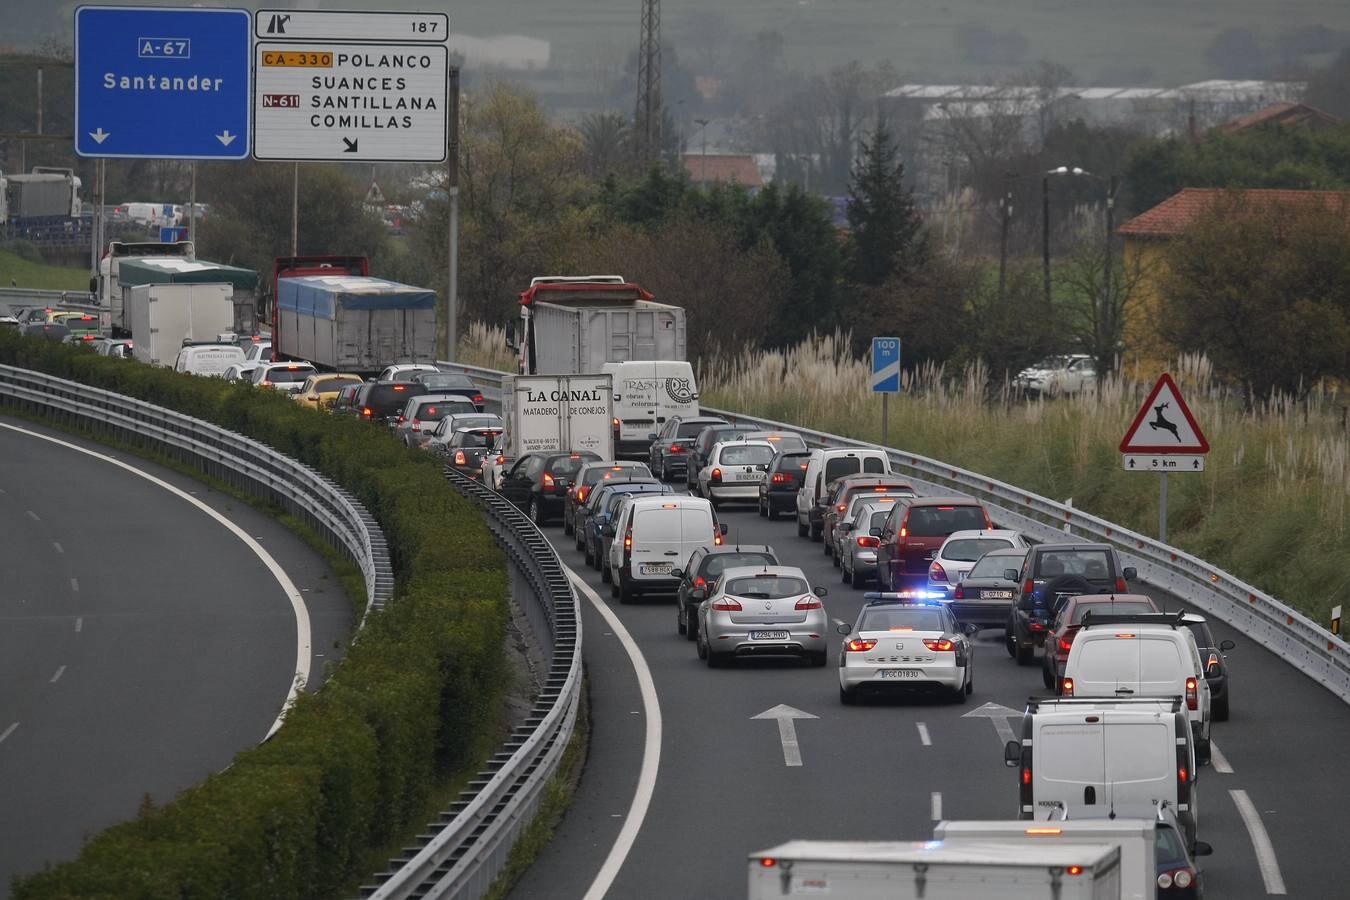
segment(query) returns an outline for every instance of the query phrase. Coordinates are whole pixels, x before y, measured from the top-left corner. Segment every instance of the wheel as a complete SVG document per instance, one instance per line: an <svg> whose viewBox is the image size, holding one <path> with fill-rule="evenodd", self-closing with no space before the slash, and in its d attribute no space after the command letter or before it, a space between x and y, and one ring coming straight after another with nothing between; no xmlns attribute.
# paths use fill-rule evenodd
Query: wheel
<svg viewBox="0 0 1350 900"><path fill-rule="evenodd" d="M574 529L573 520L564 515L563 530L564 535L574 535Z"/></svg>
<svg viewBox="0 0 1350 900"><path fill-rule="evenodd" d="M776 521L778 517L778 513L774 508L772 502L766 499L766 504L765 517L771 521Z"/></svg>
<svg viewBox="0 0 1350 900"><path fill-rule="evenodd" d="M601 579L603 583L612 583L613 575L611 568L602 563L601 574Z"/></svg>
<svg viewBox="0 0 1350 900"><path fill-rule="evenodd" d="M957 688L951 698L955 704L965 704L969 693L964 683L962 686Z"/></svg>
<svg viewBox="0 0 1350 900"><path fill-rule="evenodd" d="M694 611L687 611L686 618L686 638L690 641L696 641L698 637L699 626L697 617Z"/></svg>
<svg viewBox="0 0 1350 900"><path fill-rule="evenodd" d="M531 497L528 508L528 515L531 521L538 526L542 526L545 521L545 516L537 498Z"/></svg>
<svg viewBox="0 0 1350 900"><path fill-rule="evenodd" d="M573 528L574 542L575 549L579 551L585 551L585 542L583 532L579 531L574 524Z"/></svg>
<svg viewBox="0 0 1350 900"><path fill-rule="evenodd" d="M967 696L968 696L973 694L973 675L968 675L966 683L965 692Z"/></svg>
<svg viewBox="0 0 1350 900"><path fill-rule="evenodd" d="M757 513L759 517L766 518L767 516L763 499L761 497L757 502Z"/></svg>
<svg viewBox="0 0 1350 900"><path fill-rule="evenodd" d="M797 523L797 531L799 537L807 537L809 533L808 526L803 524L798 516Z"/></svg>
<svg viewBox="0 0 1350 900"><path fill-rule="evenodd" d="M1005 635L1004 644L1009 656L1016 659L1016 647L1015 630L1011 623L1005 629Z"/></svg>
<svg viewBox="0 0 1350 900"><path fill-rule="evenodd" d="M723 653L715 653L709 647L706 656L706 661L709 668L724 668L728 663L727 654Z"/></svg>
<svg viewBox="0 0 1350 900"><path fill-rule="evenodd" d="M665 459L663 458L661 462L659 473L659 480L664 483L669 482L671 478Z"/></svg>
<svg viewBox="0 0 1350 900"><path fill-rule="evenodd" d="M846 584L852 584L854 580L852 573L849 569L841 565L840 567L841 575L841 581Z"/></svg>
<svg viewBox="0 0 1350 900"><path fill-rule="evenodd" d="M834 557L832 541L828 541L822 540L822 552L829 557Z"/></svg>
<svg viewBox="0 0 1350 900"><path fill-rule="evenodd" d="M1019 645L1016 650L1015 658L1018 664L1022 666L1029 666L1035 664L1035 647L1033 643L1031 646L1023 648Z"/></svg>
<svg viewBox="0 0 1350 900"><path fill-rule="evenodd" d="M681 616L681 609L677 602L677 618L676 625L678 634L683 635L687 635L687 627L684 620Z"/></svg>
<svg viewBox="0 0 1350 900"><path fill-rule="evenodd" d="M810 525L809 529L810 533L810 539L813 541L818 541L822 540L822 530L823 526L817 525Z"/></svg>
<svg viewBox="0 0 1350 900"><path fill-rule="evenodd" d="M1058 694L1057 681L1053 673L1051 665L1047 659L1042 666L1042 673L1044 686L1048 689L1055 690Z"/></svg>
<svg viewBox="0 0 1350 900"><path fill-rule="evenodd" d="M699 660L700 659L706 660L708 651L704 641L700 640L696 640L696 649Z"/></svg>
<svg viewBox="0 0 1350 900"><path fill-rule="evenodd" d="M1212 707L1212 716L1215 721L1228 721L1230 713L1228 696L1226 696L1213 702Z"/></svg>
<svg viewBox="0 0 1350 900"><path fill-rule="evenodd" d="M856 694L841 687L839 688L839 696L841 704L851 706L856 705L858 701L858 698Z"/></svg>
<svg viewBox="0 0 1350 900"><path fill-rule="evenodd" d="M591 564L593 569L598 572L602 572L604 567L602 557L598 548L592 553L592 560Z"/></svg>
<svg viewBox="0 0 1350 900"><path fill-rule="evenodd" d="M636 596L624 581L621 575L615 578L614 583L617 589L615 592L619 600L620 604L627 604Z"/></svg>
<svg viewBox="0 0 1350 900"><path fill-rule="evenodd" d="M581 549L583 550L584 556L584 561L587 566L593 566L594 562L594 556L591 551L588 543L583 542Z"/></svg>
<svg viewBox="0 0 1350 900"><path fill-rule="evenodd" d="M827 651L812 652L807 656L811 667L817 668L826 666L828 657Z"/></svg>

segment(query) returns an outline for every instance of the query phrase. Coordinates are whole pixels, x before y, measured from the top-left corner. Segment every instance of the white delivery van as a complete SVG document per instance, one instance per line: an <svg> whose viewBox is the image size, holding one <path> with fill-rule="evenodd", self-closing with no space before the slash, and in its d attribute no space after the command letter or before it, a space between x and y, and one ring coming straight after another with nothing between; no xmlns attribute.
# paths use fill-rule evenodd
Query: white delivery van
<svg viewBox="0 0 1350 900"><path fill-rule="evenodd" d="M1184 625L1181 614L1099 615L1089 612L1074 639L1061 683L1063 696L1076 697L1106 697L1137 696L1181 698L1196 739L1196 752L1199 765L1208 764L1210 755L1211 695L1193 633Z"/></svg>
<svg viewBox="0 0 1350 900"><path fill-rule="evenodd" d="M647 457L652 442L650 435L660 432L667 419L677 416L685 418L699 415L698 392L691 364L680 360L614 362L602 364L601 371L612 376L614 395L614 436L615 452L619 457L630 456Z"/></svg>
<svg viewBox="0 0 1350 900"><path fill-rule="evenodd" d="M823 506L828 484L836 478L859 473L891 474L889 457L883 450L863 448L837 448L812 450L796 502L798 536L809 536L813 540L821 539L823 528Z"/></svg>
<svg viewBox="0 0 1350 900"><path fill-rule="evenodd" d="M1022 842L974 841L964 842L809 841L799 840L750 854L748 861L748 900L774 900L787 896L818 895L859 900L1095 900L1117 900L1120 896L1120 849L1107 843L1030 847Z"/></svg>
<svg viewBox="0 0 1350 900"><path fill-rule="evenodd" d="M684 568L694 550L720 544L727 527L718 524L710 500L684 495L635 496L622 504L613 524L604 527L613 529L609 561L612 595L624 603L640 593L676 593L681 579L672 575L672 570Z"/></svg>
<svg viewBox="0 0 1350 900"><path fill-rule="evenodd" d="M1019 819L1043 819L1068 809L1171 804L1185 830L1188 844L1194 843L1198 814L1195 744L1182 702L1176 698L1085 698L1040 700L1031 698L1023 718L1021 740L1009 741L1005 748L1005 765L1019 769Z"/></svg>
<svg viewBox="0 0 1350 900"><path fill-rule="evenodd" d="M233 344L213 344L187 344L181 348L174 365L175 371L204 376L221 377L228 368L234 365L242 365L245 361L245 354L242 348Z"/></svg>

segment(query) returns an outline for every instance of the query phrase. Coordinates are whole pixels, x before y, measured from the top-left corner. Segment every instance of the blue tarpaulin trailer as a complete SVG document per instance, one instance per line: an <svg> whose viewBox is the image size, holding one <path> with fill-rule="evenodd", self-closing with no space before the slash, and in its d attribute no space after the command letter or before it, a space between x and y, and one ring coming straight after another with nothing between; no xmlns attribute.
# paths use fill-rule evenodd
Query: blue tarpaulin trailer
<svg viewBox="0 0 1350 900"><path fill-rule="evenodd" d="M435 361L436 293L430 290L366 276L340 275L281 277L276 282L277 317L273 348L287 356L306 359L320 368L364 373L377 371L392 363Z"/></svg>

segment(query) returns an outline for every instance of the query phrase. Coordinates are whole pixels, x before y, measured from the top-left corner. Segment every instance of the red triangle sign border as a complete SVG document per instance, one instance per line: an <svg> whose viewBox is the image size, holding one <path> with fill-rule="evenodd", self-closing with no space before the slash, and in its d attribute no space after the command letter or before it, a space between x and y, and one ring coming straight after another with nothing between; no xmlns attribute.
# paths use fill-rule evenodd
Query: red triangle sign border
<svg viewBox="0 0 1350 900"><path fill-rule="evenodd" d="M1188 455L1209 453L1209 442L1200 428L1182 394L1169 373L1163 373L1145 399L1119 446L1120 452L1139 454L1179 454ZM1148 415L1154 402L1164 387L1169 388L1178 405L1180 411L1189 425L1197 439L1197 444L1186 446L1170 445L1166 446L1135 444L1130 443L1136 438Z"/></svg>

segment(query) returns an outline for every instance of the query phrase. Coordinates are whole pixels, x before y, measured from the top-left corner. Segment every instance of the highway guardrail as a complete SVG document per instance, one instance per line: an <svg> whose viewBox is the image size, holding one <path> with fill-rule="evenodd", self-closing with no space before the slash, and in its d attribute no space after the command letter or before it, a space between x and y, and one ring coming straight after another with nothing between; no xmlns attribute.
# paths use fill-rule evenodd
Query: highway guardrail
<svg viewBox="0 0 1350 900"><path fill-rule="evenodd" d="M785 423L704 407L701 412L767 430L785 430L799 433L813 447L875 447L887 451L894 469L911 477L918 488L934 492L967 494L983 500L997 524L1019 530L1039 541L1064 541L1066 526L1072 534L1115 545L1126 564L1136 567L1143 582L1170 592L1200 610L1224 620L1350 704L1350 645L1285 603L1200 558L1082 510L992 478L927 457ZM467 373L482 387L496 386L499 398L502 372L447 362L437 362L443 370Z"/></svg>

